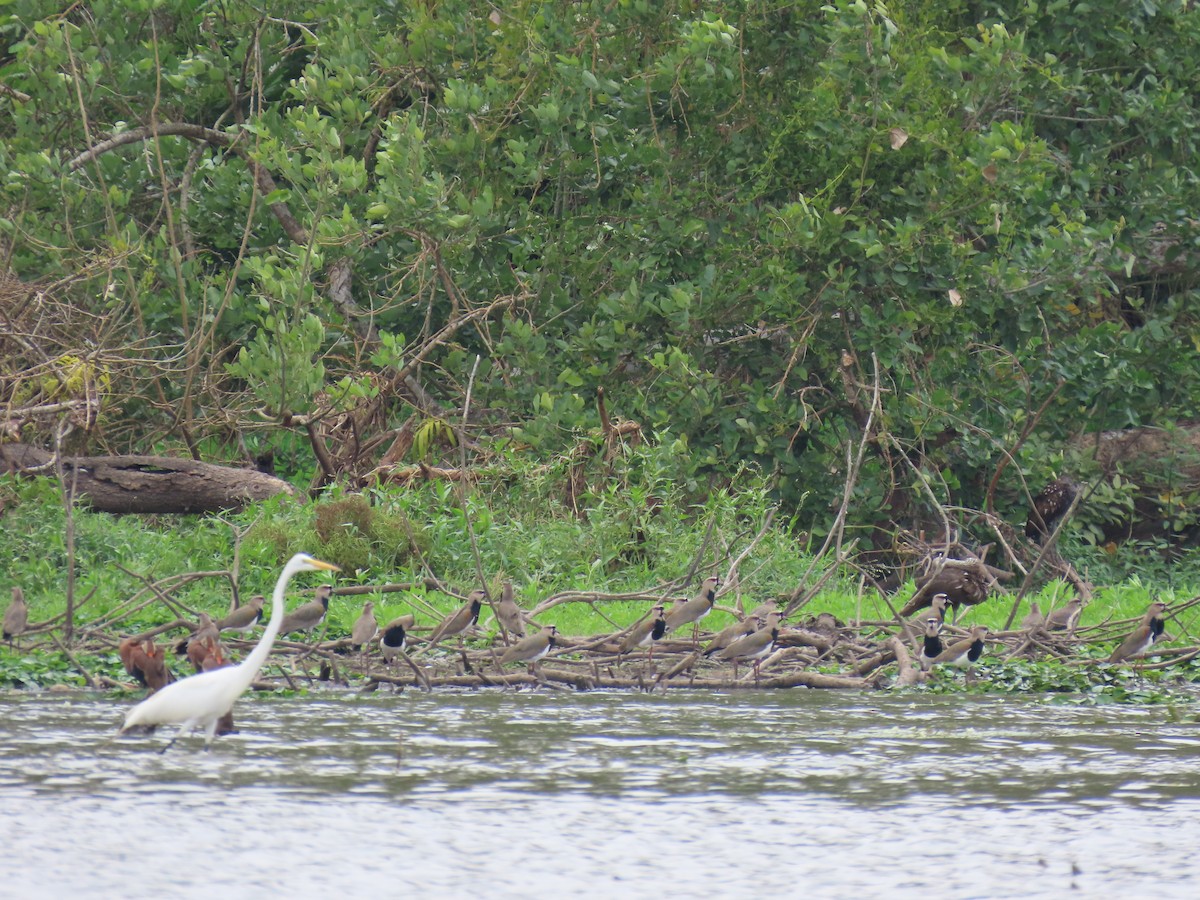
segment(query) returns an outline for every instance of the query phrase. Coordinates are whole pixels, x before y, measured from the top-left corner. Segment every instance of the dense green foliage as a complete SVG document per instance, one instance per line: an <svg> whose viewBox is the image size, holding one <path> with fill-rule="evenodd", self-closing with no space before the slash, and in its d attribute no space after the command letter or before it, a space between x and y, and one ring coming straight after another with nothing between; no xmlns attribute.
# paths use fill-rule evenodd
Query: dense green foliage
<svg viewBox="0 0 1200 900"><path fill-rule="evenodd" d="M861 430L877 365L883 395L876 443L856 488L853 518L910 520L922 498L898 453L908 454L942 503L981 508L992 473L1015 457L997 495L999 512L1017 519L1027 502L1018 475L1040 481L1061 464L1064 442L1081 432L1186 419L1200 402L1197 305L1200 11L1178 0L1139 3L701 0L487 4L458 0L400 3L105 0L71 5L18 0L0 6L0 259L11 274L88 317L40 348L5 354L3 402L17 408L68 394L104 397L90 434L113 449L180 447L227 458L271 448L292 475L313 470L308 442L286 433L291 414L316 412L335 457L361 473L360 439L388 432L417 410L426 427L412 454L434 454L439 423L461 408L476 355L473 405L490 435L544 460L600 425L594 391L603 386L612 411L677 445L673 476L700 491L753 461L791 508L819 529L839 504L846 446ZM78 157L107 138L147 127L143 140ZM162 133L179 123L212 129L216 137Z"/></svg>

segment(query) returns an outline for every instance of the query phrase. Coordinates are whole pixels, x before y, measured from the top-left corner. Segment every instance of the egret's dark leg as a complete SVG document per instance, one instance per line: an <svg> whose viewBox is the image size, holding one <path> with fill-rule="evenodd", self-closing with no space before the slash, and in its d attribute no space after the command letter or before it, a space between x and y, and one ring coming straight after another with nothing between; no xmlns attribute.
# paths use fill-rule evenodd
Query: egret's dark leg
<svg viewBox="0 0 1200 900"><path fill-rule="evenodd" d="M181 726L175 733L172 738L159 752L161 754L165 754L167 750L171 748L183 733L183 726Z"/></svg>

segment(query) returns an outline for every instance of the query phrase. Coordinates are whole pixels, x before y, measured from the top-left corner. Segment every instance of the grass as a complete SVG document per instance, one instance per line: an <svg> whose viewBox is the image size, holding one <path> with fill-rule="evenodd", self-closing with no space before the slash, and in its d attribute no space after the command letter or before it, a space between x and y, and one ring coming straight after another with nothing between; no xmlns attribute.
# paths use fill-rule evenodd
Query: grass
<svg viewBox="0 0 1200 900"><path fill-rule="evenodd" d="M154 579L185 572L230 569L237 546L240 557L239 590L243 597L269 592L284 559L302 549L344 566L336 583L367 585L421 580L430 571L463 596L479 583L479 570L494 593L505 578L513 581L519 603L528 608L552 594L567 590L612 593L650 591L669 580L680 584L670 595L689 595L705 574L725 574L730 561L758 539L739 567L739 582L718 604L750 606L786 595L815 573L806 537L785 523L763 528L773 507L764 479L747 472L734 488L711 495L703 504L690 503L673 484L668 466L648 455L583 499L586 519L561 503L563 471L550 469L472 491L463 501L455 484L437 482L372 491L366 498L331 490L317 505L277 497L233 516L121 517L76 510L76 597L90 596L77 621L84 625L116 610L144 585L132 573ZM67 559L64 512L53 480L5 480L6 582L23 586L34 623L63 612L65 603ZM1095 600L1084 612L1083 625L1139 616L1151 599L1180 600L1198 592L1200 566L1190 557L1170 565L1133 547L1126 558L1075 543L1065 551L1099 585ZM365 599L372 599L380 622L413 610L423 626L454 609L461 600L424 589L334 598L328 616L327 637L346 636ZM891 620L888 604L847 573L828 582L801 615L829 611L845 622ZM588 635L626 626L647 612L645 601L562 604L543 617L568 635ZM172 595L186 607L220 616L230 607L229 584L206 578ZM966 612L960 621L1002 628L1012 603L1003 595ZM1017 622L1036 599L1044 611L1064 602L1070 593L1057 581L1043 585L1020 606ZM121 624L128 634L174 617L161 604L153 603ZM313 577L293 587L293 604L320 581ZM891 601L898 609L914 586L903 585ZM720 629L729 618L718 612L704 624ZM1140 554L1146 576L1131 569ZM691 585L681 582L694 569Z"/></svg>

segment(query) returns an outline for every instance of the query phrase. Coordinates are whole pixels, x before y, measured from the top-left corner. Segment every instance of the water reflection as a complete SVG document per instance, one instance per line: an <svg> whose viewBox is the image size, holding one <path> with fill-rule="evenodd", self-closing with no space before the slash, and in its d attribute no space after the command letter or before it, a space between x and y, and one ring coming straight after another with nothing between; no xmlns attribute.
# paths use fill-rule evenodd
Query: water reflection
<svg viewBox="0 0 1200 900"><path fill-rule="evenodd" d="M498 693L256 699L238 706L240 734L219 739L211 753L198 752L199 737L159 756L165 737L110 740L124 711L109 698L12 694L4 697L0 771L5 810L0 826L13 866L0 895L115 894L134 871L140 893L243 896L315 893L526 896L534 891L593 896L805 894L809 896L1061 896L1074 885L1086 897L1153 890L1160 896L1193 895L1200 746L1190 710L1179 718L1165 708L1055 706L1037 699L797 692L671 695Z"/></svg>

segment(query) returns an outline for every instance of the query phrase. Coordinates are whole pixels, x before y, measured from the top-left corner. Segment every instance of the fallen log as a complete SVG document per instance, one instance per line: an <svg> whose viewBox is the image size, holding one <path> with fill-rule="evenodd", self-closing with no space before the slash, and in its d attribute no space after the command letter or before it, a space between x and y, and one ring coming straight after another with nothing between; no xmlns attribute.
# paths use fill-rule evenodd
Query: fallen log
<svg viewBox="0 0 1200 900"><path fill-rule="evenodd" d="M98 456L94 457L64 457L61 462L64 479L78 497L84 498L97 511L121 514L167 513L178 514L239 510L252 503L280 494L295 494L295 489L285 481L255 470L222 466L190 460L148 456ZM0 472L27 476L56 474L53 454L29 445L14 443L0 445Z"/></svg>

